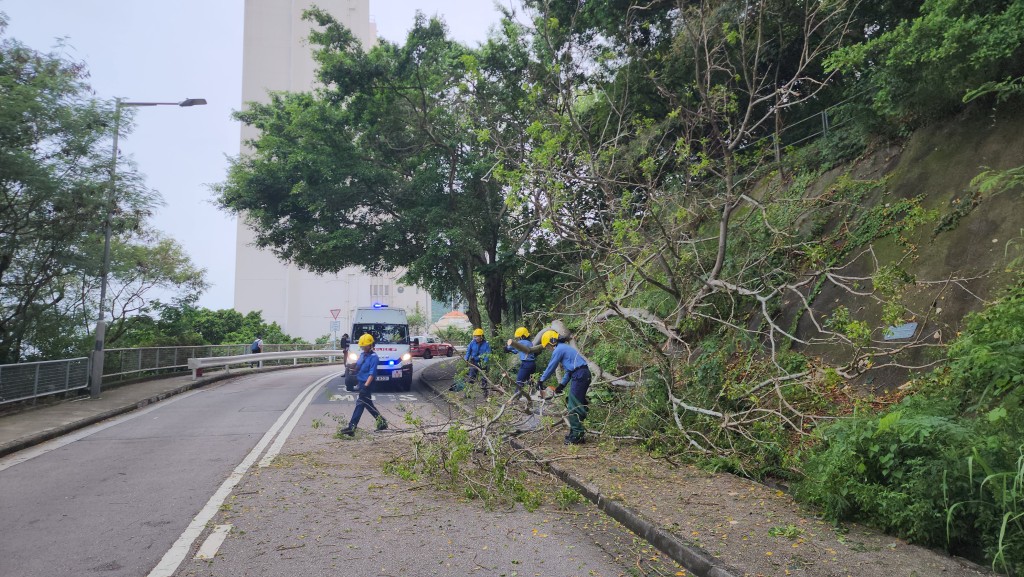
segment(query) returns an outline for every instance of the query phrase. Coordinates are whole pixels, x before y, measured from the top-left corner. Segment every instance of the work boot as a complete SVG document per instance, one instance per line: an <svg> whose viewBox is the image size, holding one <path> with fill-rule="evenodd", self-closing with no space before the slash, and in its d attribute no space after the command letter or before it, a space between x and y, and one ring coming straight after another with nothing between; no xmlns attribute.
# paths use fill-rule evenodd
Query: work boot
<svg viewBox="0 0 1024 577"><path fill-rule="evenodd" d="M353 437L355 433L355 432L354 428L350 427L346 427L340 431L341 435Z"/></svg>
<svg viewBox="0 0 1024 577"><path fill-rule="evenodd" d="M382 419L380 419L376 427L376 431L382 431L388 429L388 424L386 420Z"/></svg>
<svg viewBox="0 0 1024 577"><path fill-rule="evenodd" d="M574 436L571 434L565 436L564 445L580 445L585 443L585 440L583 436L584 435Z"/></svg>

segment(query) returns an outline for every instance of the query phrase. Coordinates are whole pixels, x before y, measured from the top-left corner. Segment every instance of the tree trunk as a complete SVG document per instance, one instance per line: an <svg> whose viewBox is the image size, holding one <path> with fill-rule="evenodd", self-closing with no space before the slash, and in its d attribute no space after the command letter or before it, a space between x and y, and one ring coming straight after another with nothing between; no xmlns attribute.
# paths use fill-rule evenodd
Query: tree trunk
<svg viewBox="0 0 1024 577"><path fill-rule="evenodd" d="M488 317L491 322L493 328L497 328L502 323L502 314L506 307L504 272L493 269L486 273L484 280L484 299Z"/></svg>
<svg viewBox="0 0 1024 577"><path fill-rule="evenodd" d="M482 323L477 296L475 277L475 269L471 259L467 259L466 268L466 277L464 285L464 294L467 304L467 315L471 324L475 328L482 327Z"/></svg>

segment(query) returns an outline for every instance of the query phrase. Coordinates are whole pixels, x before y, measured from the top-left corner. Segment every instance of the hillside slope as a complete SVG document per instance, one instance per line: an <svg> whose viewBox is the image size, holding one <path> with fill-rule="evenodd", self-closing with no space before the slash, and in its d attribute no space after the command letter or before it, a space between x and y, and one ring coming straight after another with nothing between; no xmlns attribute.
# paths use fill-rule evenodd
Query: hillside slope
<svg viewBox="0 0 1024 577"><path fill-rule="evenodd" d="M983 195L971 181L985 170L1003 170L1024 164L1024 110L1016 109L992 117L976 113L917 131L903 146L882 147L850 164L830 171L816 183L809 194L830 197L852 182L866 192L858 207L848 213L832 207L821 234L833 239L848 239L853 225L900 214L905 220L909 212L916 211L913 224L876 238L864 248L854 249L841 268L844 276L866 279L862 283L878 282L878 269L895 268L906 282L893 290L905 308L903 321L918 323L911 338L891 340L894 349L916 344L896 356L897 365L866 371L855 381L868 391L889 390L905 381L912 371L904 367L923 367L941 356L933 344L945 344L958 333L964 316L997 297L1013 276L1007 267L1024 254L1024 209L1019 189ZM840 306L847 307L852 316L870 324L873 340L883 341L887 325L883 320L882 304L870 296L854 294L839 284L825 280L811 305L820 318L828 318ZM844 363L853 351L832 346L803 347L805 353L820 355L833 362ZM819 335L813 323L804 314L798 325L798 338L809 339ZM877 359L879 366L894 359ZM807 221L827 218L816 214Z"/></svg>

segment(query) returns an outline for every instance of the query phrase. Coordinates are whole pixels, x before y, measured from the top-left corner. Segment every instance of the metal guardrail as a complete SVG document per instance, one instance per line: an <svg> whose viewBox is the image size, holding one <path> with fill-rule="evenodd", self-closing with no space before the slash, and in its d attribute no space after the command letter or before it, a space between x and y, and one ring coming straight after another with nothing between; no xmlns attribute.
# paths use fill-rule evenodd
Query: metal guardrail
<svg viewBox="0 0 1024 577"><path fill-rule="evenodd" d="M104 354L104 366L103 385L115 383L142 376L174 372L188 372L190 358L229 357L249 354L249 344L215 345L105 349ZM0 365L0 405L87 388L91 363L88 357L71 359ZM318 345L308 344L264 344L263 353L316 350ZM284 364L292 360L288 359L265 360L264 364Z"/></svg>
<svg viewBox="0 0 1024 577"><path fill-rule="evenodd" d="M189 359L188 366L192 373L192 379L196 380L203 372L204 368L223 368L229 372L232 365L257 364L261 367L267 364L281 364L281 361L290 361L294 365L303 359L307 362L314 362L318 359L325 359L329 362L345 362L344 351L335 349L322 350L318 349L294 350L289 351L265 352L257 354L244 354L229 356L219 356Z"/></svg>
<svg viewBox="0 0 1024 577"><path fill-rule="evenodd" d="M212 345L108 349L104 350L104 382L115 382L131 375L151 372L182 371L188 370L188 358L223 357L242 355L250 353L249 344L237 344L235 345ZM310 344L264 344L263 352L272 352L312 350L317 346ZM116 380L112 377L122 377Z"/></svg>
<svg viewBox="0 0 1024 577"><path fill-rule="evenodd" d="M88 357L51 361L0 365L0 404L16 402L59 393L88 388L89 371L90 363Z"/></svg>

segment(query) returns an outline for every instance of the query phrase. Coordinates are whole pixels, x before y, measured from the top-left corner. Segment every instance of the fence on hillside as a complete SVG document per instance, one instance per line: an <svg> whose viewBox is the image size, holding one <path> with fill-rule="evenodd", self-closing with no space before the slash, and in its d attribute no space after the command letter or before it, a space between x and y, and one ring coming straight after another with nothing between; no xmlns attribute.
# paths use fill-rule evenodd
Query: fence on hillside
<svg viewBox="0 0 1024 577"><path fill-rule="evenodd" d="M249 344L215 345L105 349L103 385L112 384L144 376L176 372L189 373L188 358L237 356L249 353ZM0 365L0 405L89 388L90 358L81 358ZM323 347L311 344L264 344L263 353L314 350ZM263 365L291 364L291 360L264 360ZM316 359L303 359L298 362L314 363Z"/></svg>

